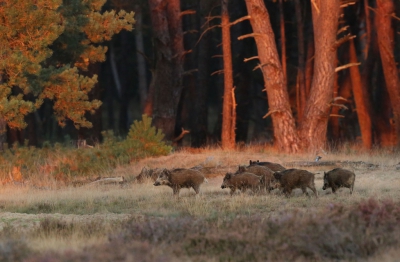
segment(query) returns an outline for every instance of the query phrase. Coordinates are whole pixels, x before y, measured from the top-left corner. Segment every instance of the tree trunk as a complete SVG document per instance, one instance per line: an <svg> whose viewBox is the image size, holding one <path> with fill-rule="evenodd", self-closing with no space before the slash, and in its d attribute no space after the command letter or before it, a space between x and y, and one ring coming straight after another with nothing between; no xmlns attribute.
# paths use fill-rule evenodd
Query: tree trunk
<svg viewBox="0 0 400 262"><path fill-rule="evenodd" d="M370 114L367 106L366 99L366 90L363 88L359 68L356 66L350 67L350 72L352 83L352 88L356 106L356 110L360 127L361 135L364 147L368 149L372 149L372 127ZM350 63L357 63L358 61L353 39L351 39L349 45Z"/></svg>
<svg viewBox="0 0 400 262"><path fill-rule="evenodd" d="M183 62L184 49L183 46L183 36L181 19L180 14L180 0L149 0L154 37L156 56L156 64L151 85L154 87L153 108L153 124L158 128L162 130L167 140L172 140L174 137L175 126L179 101L182 92Z"/></svg>
<svg viewBox="0 0 400 262"><path fill-rule="evenodd" d="M391 21L393 20L391 16L394 12L394 5L392 0L377 0L376 18L375 23L378 39L378 43L387 90L389 94L393 112L393 120L395 127L395 143L397 147L400 146L400 97L400 81L394 57L394 45L393 47L394 39L393 30Z"/></svg>
<svg viewBox="0 0 400 262"><path fill-rule="evenodd" d="M271 115L273 124L275 143L279 150L286 152L297 152L299 149L299 141L295 126L295 121L293 117L290 105L288 93L285 80L279 58L275 42L275 38L271 26L268 12L262 0L246 0L246 4L251 23L258 52L258 57L260 61L260 68L262 71L265 83L265 89L267 93L269 107L269 111L268 115Z"/></svg>
<svg viewBox="0 0 400 262"><path fill-rule="evenodd" d="M300 0L295 0L295 13L297 25L297 33L298 55L298 66L296 90L297 102L297 118L299 122L301 122L306 101L305 73L305 55L304 34L303 32L304 28L304 24L302 14L302 6Z"/></svg>
<svg viewBox="0 0 400 262"><path fill-rule="evenodd" d="M287 76L286 57L286 44L285 27L284 14L283 5L283 1L281 0L279 0L279 4L280 22L280 26L281 46L281 58L282 70L285 81L287 82Z"/></svg>
<svg viewBox="0 0 400 262"><path fill-rule="evenodd" d="M300 127L300 137L302 138L303 146L309 150L315 152L325 147L326 140L327 128L333 95L333 89L335 74L335 69L334 65L336 57L336 49L335 45L340 6L340 0L330 0L328 1L317 1L312 3L312 10L314 33L315 52L314 67L314 75L311 86L311 90L304 113L303 121Z"/></svg>
<svg viewBox="0 0 400 262"><path fill-rule="evenodd" d="M210 50L210 34L206 32L202 37L198 45L198 56L197 54L198 68L196 86L194 94L195 100L193 103L193 115L191 119L192 125L191 131L192 137L192 146L197 147L205 146L207 142L207 117L208 119L207 100L209 83L208 79L210 74L209 66ZM209 13L211 4L211 0L203 0L199 2L200 8L200 15L197 16L200 21L200 26L204 25L206 21L205 16ZM204 28L202 32L208 29Z"/></svg>
<svg viewBox="0 0 400 262"><path fill-rule="evenodd" d="M230 33L230 26L228 8L228 0L221 0L221 5L222 33L222 41L224 72L224 90L223 101L222 124L221 141L223 149L230 149L234 148L235 144L235 135L236 119L234 99L233 79L232 60L231 46Z"/></svg>
<svg viewBox="0 0 400 262"><path fill-rule="evenodd" d="M307 45L307 55L305 69L305 96L306 100L303 109L303 115L304 115L304 111L306 103L310 93L311 87L311 83L313 78L314 72L314 57L315 53L313 37L311 36L310 35ZM300 117L301 119L303 116Z"/></svg>
<svg viewBox="0 0 400 262"><path fill-rule="evenodd" d="M135 21L136 21L134 30L135 36L136 50L138 78L138 87L140 99L140 108L142 113L144 113L145 103L147 96L147 76L146 72L147 68L146 63L144 57L145 52L144 48L143 39L142 16L142 11L140 5L135 5Z"/></svg>

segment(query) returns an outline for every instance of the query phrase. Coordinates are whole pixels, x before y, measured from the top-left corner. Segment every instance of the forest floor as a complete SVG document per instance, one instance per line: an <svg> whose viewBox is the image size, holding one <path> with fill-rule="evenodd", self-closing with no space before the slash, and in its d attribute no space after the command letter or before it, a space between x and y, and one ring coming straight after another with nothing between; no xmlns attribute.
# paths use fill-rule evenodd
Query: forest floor
<svg viewBox="0 0 400 262"><path fill-rule="evenodd" d="M127 166L117 168L110 176L125 176L126 183L119 185L85 185L78 187L67 186L54 189L41 189L30 187L28 183L18 186L10 185L0 188L0 255L6 242L12 239L23 244L32 261L40 261L48 254L57 254L54 261L63 261L62 257L67 253L70 259L77 260L83 253L95 257L90 250L107 249L108 245L117 246L117 252L126 257L137 255L146 261L164 257L166 261L189 260L217 261L223 259L242 261L248 259L264 261L293 259L306 260L377 260L394 261L400 254L400 208L400 184L399 159L397 155L383 152L376 153L324 154L319 162L314 161L316 155L274 155L269 152L208 150L200 152L185 150L167 156L145 159ZM314 173L319 198L302 196L301 190L295 190L290 198L285 197L276 189L270 194L256 195L248 192L230 197L229 190L220 188L225 172L235 172L239 165L247 165L250 160L276 162L286 167L306 169ZM201 194L196 197L193 190L182 189L179 198L174 198L170 187L153 187L151 180L141 184L132 182L144 166L151 168L188 168L202 165L208 183L202 185ZM341 167L354 171L356 178L354 193L350 196L348 188L341 188L336 195L329 190L322 190L324 173L336 167ZM263 247L266 237L273 242L268 244L277 248L276 252L261 253L249 247ZM199 237L191 231L199 225L216 230L203 232ZM265 235L260 236L252 223L263 221ZM364 219L368 214L368 221L357 222L352 226L345 224L355 216ZM295 234L288 228L298 223L304 230ZM383 224L371 224L373 215L377 219L382 218ZM241 237L232 233L230 227L235 227L234 231L242 232ZM168 231L175 227L175 222L181 226L172 233ZM121 247L130 241L135 248ZM227 238L237 239L234 243L226 244ZM242 248L243 252L235 255L231 252ZM271 231L271 222L280 237ZM15 245L14 253L19 254L20 247ZM124 244L116 241L123 234ZM325 229L332 224L336 225L336 229ZM186 243L183 251L179 243ZM316 221L322 221L321 225L315 226ZM353 226L366 224L365 228ZM161 224L163 229L153 229ZM235 224L245 219L246 223ZM335 238L336 247L330 238ZM325 242L321 247L315 244ZM365 240L370 235L370 241Z"/></svg>

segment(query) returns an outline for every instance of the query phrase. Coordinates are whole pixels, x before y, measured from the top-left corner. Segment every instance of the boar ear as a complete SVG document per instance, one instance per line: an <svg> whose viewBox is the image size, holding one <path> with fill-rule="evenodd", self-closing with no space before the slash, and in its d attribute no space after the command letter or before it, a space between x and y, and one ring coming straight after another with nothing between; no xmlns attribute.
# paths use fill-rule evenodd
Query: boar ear
<svg viewBox="0 0 400 262"><path fill-rule="evenodd" d="M324 178L327 177L327 173L325 171L324 174Z"/></svg>
<svg viewBox="0 0 400 262"><path fill-rule="evenodd" d="M230 179L231 177L231 173L227 173L225 176L226 179Z"/></svg>
<svg viewBox="0 0 400 262"><path fill-rule="evenodd" d="M252 165L253 161L251 159L249 162L249 165Z"/></svg>
<svg viewBox="0 0 400 262"><path fill-rule="evenodd" d="M166 169L163 170L165 170L165 174L169 177L171 177L171 173L172 174L170 170Z"/></svg>
<svg viewBox="0 0 400 262"><path fill-rule="evenodd" d="M240 172L244 172L244 168L245 170L244 166L239 165L238 171Z"/></svg>

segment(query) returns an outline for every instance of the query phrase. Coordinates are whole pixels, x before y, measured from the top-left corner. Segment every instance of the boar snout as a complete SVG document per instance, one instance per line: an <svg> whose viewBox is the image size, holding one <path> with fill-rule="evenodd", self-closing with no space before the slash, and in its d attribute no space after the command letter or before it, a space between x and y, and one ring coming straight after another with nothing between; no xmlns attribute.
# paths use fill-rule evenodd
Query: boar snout
<svg viewBox="0 0 400 262"><path fill-rule="evenodd" d="M227 187L225 185L221 185L222 190L223 189Z"/></svg>

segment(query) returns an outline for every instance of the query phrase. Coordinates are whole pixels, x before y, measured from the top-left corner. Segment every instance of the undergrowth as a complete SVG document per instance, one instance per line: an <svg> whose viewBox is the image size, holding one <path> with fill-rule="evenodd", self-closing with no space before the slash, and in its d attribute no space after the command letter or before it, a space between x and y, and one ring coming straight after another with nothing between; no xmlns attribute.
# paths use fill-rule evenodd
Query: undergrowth
<svg viewBox="0 0 400 262"><path fill-rule="evenodd" d="M26 145L21 145L15 144L11 147L4 150L0 156L0 178L4 183L9 179L17 181L25 179L29 177L39 177L47 176L64 181L79 176L85 176L106 174L118 166L126 165L146 157L166 155L170 153L172 148L163 141L164 136L162 132L151 126L151 118L143 115L142 120L134 122L131 127L128 136L124 139L115 136L112 131L106 131L102 133L103 137L103 142L93 147L80 148L72 147L69 143L63 144L58 143L51 145L46 142L42 148L30 147Z"/></svg>
<svg viewBox="0 0 400 262"><path fill-rule="evenodd" d="M284 211L275 216L255 215L237 217L218 220L209 220L202 218L194 218L190 216L173 218L149 218L144 221L139 221L135 219L126 222L120 233L110 235L108 243L91 247L79 252L57 253L50 253L34 256L28 261L42 261L51 257L53 261L108 261L125 260L133 257L138 261L272 261L353 261L365 259L388 248L399 246L400 242L400 206L392 201L379 201L370 199L351 206L335 205L312 214L308 214L298 211ZM48 223L42 223L47 231L49 227L56 233L60 231L68 233L68 226L56 222Z"/></svg>

